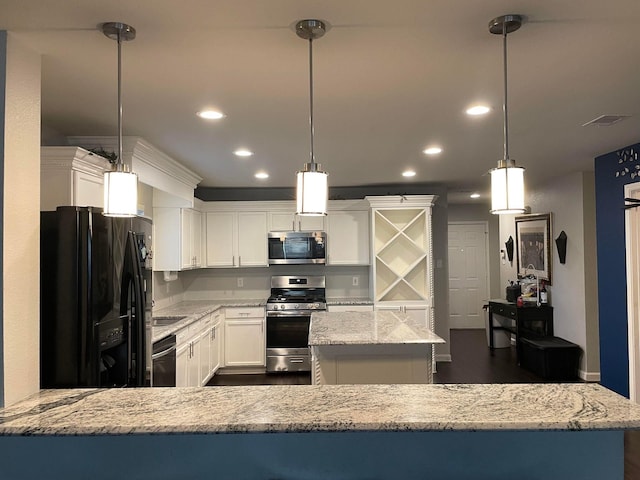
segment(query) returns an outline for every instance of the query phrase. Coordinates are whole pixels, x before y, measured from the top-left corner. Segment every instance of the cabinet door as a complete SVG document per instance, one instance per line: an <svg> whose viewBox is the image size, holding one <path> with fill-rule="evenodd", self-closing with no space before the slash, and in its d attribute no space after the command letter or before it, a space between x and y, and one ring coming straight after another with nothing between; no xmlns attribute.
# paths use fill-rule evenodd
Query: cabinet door
<svg viewBox="0 0 640 480"><path fill-rule="evenodd" d="M193 210L189 209L181 209L181 228L180 232L181 238L181 264L182 268L192 268L194 265L193 257L191 248L192 234Z"/></svg>
<svg viewBox="0 0 640 480"><path fill-rule="evenodd" d="M268 266L267 247L267 217L266 212L238 212L238 232L237 236L238 244L238 261L237 265L241 267Z"/></svg>
<svg viewBox="0 0 640 480"><path fill-rule="evenodd" d="M211 371L211 357L212 335L212 327L207 327L200 335L200 360L199 365L200 369L199 382L199 386L205 386L210 377Z"/></svg>
<svg viewBox="0 0 640 480"><path fill-rule="evenodd" d="M191 254L194 261L193 266L198 267L202 266L202 213L192 209L191 230Z"/></svg>
<svg viewBox="0 0 640 480"><path fill-rule="evenodd" d="M226 320L224 337L225 347L225 366L264 366L266 353L265 349L264 328L264 319L247 319L245 320Z"/></svg>
<svg viewBox="0 0 640 480"><path fill-rule="evenodd" d="M73 175L74 179L73 184L73 195L72 204L78 206L91 206L103 208L104 200L103 178L98 176L92 175L82 172L74 172Z"/></svg>
<svg viewBox="0 0 640 480"><path fill-rule="evenodd" d="M176 353L176 387L184 387L188 386L188 368L190 349L190 342L178 347Z"/></svg>
<svg viewBox="0 0 640 480"><path fill-rule="evenodd" d="M153 209L154 238L154 254L153 262L155 271L177 271L182 269L181 242L181 213L179 208L160 207Z"/></svg>
<svg viewBox="0 0 640 480"><path fill-rule="evenodd" d="M370 240L369 225L369 213L366 211L331 211L327 217L327 242L328 254L327 265L369 265L370 261L369 238Z"/></svg>
<svg viewBox="0 0 640 480"><path fill-rule="evenodd" d="M325 216L297 216L296 214L297 219L296 224L297 230L302 231L325 231Z"/></svg>
<svg viewBox="0 0 640 480"><path fill-rule="evenodd" d="M325 216L299 216L294 213L296 212L274 212L269 214L269 226L268 231L325 231Z"/></svg>
<svg viewBox="0 0 640 480"><path fill-rule="evenodd" d="M273 212L269 214L269 231L291 231L295 229L295 214L292 212Z"/></svg>
<svg viewBox="0 0 640 480"><path fill-rule="evenodd" d="M232 212L208 212L206 215L206 266L211 267L233 267L236 263L234 248L235 240L235 228L236 214ZM265 244L266 242L266 233L265 235Z"/></svg>
<svg viewBox="0 0 640 480"><path fill-rule="evenodd" d="M405 313L418 320L424 325L429 328L434 328L428 324L429 315L428 314L429 310L428 306L406 305L404 308Z"/></svg>
<svg viewBox="0 0 640 480"><path fill-rule="evenodd" d="M201 386L200 373L200 364L201 342L201 337L198 336L191 341L191 353L189 358L188 367L188 386Z"/></svg>
<svg viewBox="0 0 640 480"><path fill-rule="evenodd" d="M212 327L211 335L212 335L210 354L210 367L212 375L219 369L220 365L221 341L221 324L217 324Z"/></svg>

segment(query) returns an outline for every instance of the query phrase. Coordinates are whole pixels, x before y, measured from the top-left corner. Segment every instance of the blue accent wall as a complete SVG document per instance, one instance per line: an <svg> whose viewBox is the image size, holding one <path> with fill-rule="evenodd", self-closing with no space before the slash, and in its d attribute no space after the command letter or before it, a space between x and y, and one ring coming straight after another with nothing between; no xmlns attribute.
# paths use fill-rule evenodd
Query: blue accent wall
<svg viewBox="0 0 640 480"><path fill-rule="evenodd" d="M599 325L601 384L606 387L629 398L628 368L629 360L627 327L626 263L625 246L624 185L640 181L640 159L640 143L609 153L595 158L597 247Z"/></svg>

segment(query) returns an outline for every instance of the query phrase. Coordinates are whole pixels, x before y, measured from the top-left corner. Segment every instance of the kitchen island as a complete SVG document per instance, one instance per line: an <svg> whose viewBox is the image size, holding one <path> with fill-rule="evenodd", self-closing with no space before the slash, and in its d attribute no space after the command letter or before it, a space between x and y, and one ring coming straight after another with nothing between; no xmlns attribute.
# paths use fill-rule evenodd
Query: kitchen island
<svg viewBox="0 0 640 480"><path fill-rule="evenodd" d="M0 478L23 479L195 478L292 479L339 478L406 479L445 478L504 479L522 478L569 479L623 479L623 429L640 429L640 406L596 384L545 384L433 385L363 385L285 386L45 390L13 406L0 410Z"/></svg>
<svg viewBox="0 0 640 480"><path fill-rule="evenodd" d="M314 312L311 317L309 332L309 344L311 352L312 374L312 385L343 384L388 384L433 383L432 361L432 349L434 344L445 343L443 339L426 327L425 322L400 312L382 310L367 312Z"/></svg>

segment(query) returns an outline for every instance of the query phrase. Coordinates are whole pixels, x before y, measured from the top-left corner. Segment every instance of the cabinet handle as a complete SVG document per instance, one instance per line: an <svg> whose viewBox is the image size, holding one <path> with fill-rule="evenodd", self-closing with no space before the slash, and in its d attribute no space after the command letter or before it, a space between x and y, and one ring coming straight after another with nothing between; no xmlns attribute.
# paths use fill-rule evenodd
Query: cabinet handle
<svg viewBox="0 0 640 480"><path fill-rule="evenodd" d="M302 231L301 224L301 220L299 220L298 223L298 231Z"/></svg>
<svg viewBox="0 0 640 480"><path fill-rule="evenodd" d="M295 220L296 219L292 220L292 230L295 231Z"/></svg>
<svg viewBox="0 0 640 480"><path fill-rule="evenodd" d="M238 265L240 268L241 264L241 257L239 254L239 260Z"/></svg>
<svg viewBox="0 0 640 480"><path fill-rule="evenodd" d="M235 256L232 256L232 266L235 266Z"/></svg>

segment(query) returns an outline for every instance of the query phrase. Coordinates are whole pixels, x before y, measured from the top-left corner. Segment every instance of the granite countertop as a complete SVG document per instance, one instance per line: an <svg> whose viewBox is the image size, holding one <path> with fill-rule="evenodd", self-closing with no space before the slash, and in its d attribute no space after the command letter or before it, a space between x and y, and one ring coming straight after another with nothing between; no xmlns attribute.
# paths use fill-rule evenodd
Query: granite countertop
<svg viewBox="0 0 640 480"><path fill-rule="evenodd" d="M264 307L266 304L266 299L229 299L227 300L203 301L185 301L177 303L168 307L153 311L153 317L185 317L169 325L157 326L152 326L152 343L175 333L206 315L212 313L221 308L230 307Z"/></svg>
<svg viewBox="0 0 640 480"><path fill-rule="evenodd" d="M189 434L284 432L406 431L587 430L637 429L640 425L640 406L596 384L569 384L329 385L292 385L236 387L99 389L44 390L13 406L0 410L0 435L90 435Z"/></svg>
<svg viewBox="0 0 640 480"><path fill-rule="evenodd" d="M404 344L423 344L445 343L443 339L426 327L424 323L407 314L391 311L374 311L370 312L314 312L311 317L311 321L309 329L309 346L332 345L381 345Z"/></svg>
<svg viewBox="0 0 640 480"><path fill-rule="evenodd" d="M373 305L374 303L370 298L366 297L329 297L326 299L326 303L328 306L337 305Z"/></svg>

